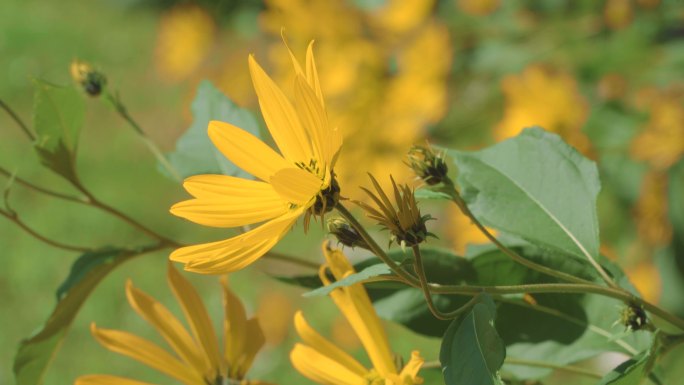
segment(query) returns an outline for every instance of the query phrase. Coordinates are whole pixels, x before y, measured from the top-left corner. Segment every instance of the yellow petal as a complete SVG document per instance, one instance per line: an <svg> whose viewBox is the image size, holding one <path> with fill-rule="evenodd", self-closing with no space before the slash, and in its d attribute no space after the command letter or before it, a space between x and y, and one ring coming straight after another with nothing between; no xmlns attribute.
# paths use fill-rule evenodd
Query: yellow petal
<svg viewBox="0 0 684 385"><path fill-rule="evenodd" d="M304 130L291 103L268 75L264 71L251 55L249 61L250 72L259 101L262 114L270 133L284 157L290 161L307 163L312 157L310 139Z"/></svg>
<svg viewBox="0 0 684 385"><path fill-rule="evenodd" d="M177 249L170 256L170 260L185 263L186 270L206 274L222 274L242 269L256 260L273 247L285 234L300 215L306 210L301 208L273 219L241 235L221 241L190 246Z"/></svg>
<svg viewBox="0 0 684 385"><path fill-rule="evenodd" d="M253 318L247 321L245 329L246 339L247 343L244 347L243 354L239 363L239 372L238 376L242 378L250 368L256 356L265 343L265 337L257 318Z"/></svg>
<svg viewBox="0 0 684 385"><path fill-rule="evenodd" d="M270 180L271 184L275 190L283 199L296 205L305 205L311 202L322 189L323 181L311 173L302 169L296 168L286 168L280 170L273 175Z"/></svg>
<svg viewBox="0 0 684 385"><path fill-rule="evenodd" d="M314 158L328 166L332 157L328 148L329 140L323 140L324 136L329 133L328 120L325 111L319 100L310 86L302 76L297 75L295 79L295 99L298 114L302 123L312 139Z"/></svg>
<svg viewBox="0 0 684 385"><path fill-rule="evenodd" d="M307 322L300 311L295 314L295 327L298 334L302 339L305 344L314 348L320 353L337 362L348 370L355 373L360 376L366 375L367 370L361 364L348 354L330 342L313 329Z"/></svg>
<svg viewBox="0 0 684 385"><path fill-rule="evenodd" d="M214 227L226 228L242 226L256 223L271 219L286 213L289 208L289 203L285 201L273 189L273 196L267 197L227 197L204 199L193 199L180 202L172 206L170 210L172 214L202 225Z"/></svg>
<svg viewBox="0 0 684 385"><path fill-rule="evenodd" d="M88 375L79 377L75 380L74 385L152 385L152 384L122 377L106 375Z"/></svg>
<svg viewBox="0 0 684 385"><path fill-rule="evenodd" d="M149 341L129 333L115 330L99 329L92 323L91 331L96 340L105 347L112 351L132 358L186 384L203 384L203 379L196 372L189 367L185 365L165 351Z"/></svg>
<svg viewBox="0 0 684 385"><path fill-rule="evenodd" d="M219 375L221 367L221 362L217 338L210 318L200 296L190 282L183 277L170 263L167 270L167 279L173 293L180 305L192 333L195 339L201 347L205 356L210 363L215 372L212 374Z"/></svg>
<svg viewBox="0 0 684 385"><path fill-rule="evenodd" d="M194 198L204 199L234 197L261 197L265 198L272 197L277 195L269 183L247 179L224 175L218 175L207 174L192 176L184 180L183 186Z"/></svg>
<svg viewBox="0 0 684 385"><path fill-rule="evenodd" d="M252 175L262 180L267 181L277 170L287 167L291 167L291 163L287 162L284 158L252 134L231 124L218 121L210 121L208 128L208 134L213 143L221 152L227 158L240 168Z"/></svg>
<svg viewBox="0 0 684 385"><path fill-rule="evenodd" d="M247 321L245 310L242 303L229 288L227 284L227 280L223 279L221 281L223 292L224 318L224 357L228 365L230 371L229 376L232 378L237 378L235 375L237 371L237 363L244 349L245 343L245 325Z"/></svg>
<svg viewBox="0 0 684 385"><path fill-rule="evenodd" d="M316 67L313 51L314 40L309 43L307 50L306 57L306 75L307 81L311 87L314 91L320 102L322 107L325 108L325 104Z"/></svg>
<svg viewBox="0 0 684 385"><path fill-rule="evenodd" d="M347 319L362 343L374 367L381 376L398 373L389 344L385 330L362 284L356 284L336 289L330 294L337 306ZM335 277L339 280L354 272L345 255L339 250L329 248L327 241L323 246L323 251L329 266Z"/></svg>
<svg viewBox="0 0 684 385"><path fill-rule="evenodd" d="M420 355L419 351L412 351L411 357L409 361L404 367L401 371L400 375L403 384L404 383L419 384L423 382L422 378L418 377L418 373L424 362L424 359Z"/></svg>
<svg viewBox="0 0 684 385"><path fill-rule="evenodd" d="M345 366L332 359L327 356L322 354L312 347L297 343L290 354L290 358L293 365L302 375L319 384L328 385L367 385L366 379L356 373L351 371Z"/></svg>
<svg viewBox="0 0 684 385"><path fill-rule="evenodd" d="M182 359L190 366L194 368L199 375L206 375L210 370L210 364L206 357L202 354L195 342L179 320L164 306L142 291L134 287L130 279L126 285L126 293L129 303L138 314L155 328L177 354Z"/></svg>

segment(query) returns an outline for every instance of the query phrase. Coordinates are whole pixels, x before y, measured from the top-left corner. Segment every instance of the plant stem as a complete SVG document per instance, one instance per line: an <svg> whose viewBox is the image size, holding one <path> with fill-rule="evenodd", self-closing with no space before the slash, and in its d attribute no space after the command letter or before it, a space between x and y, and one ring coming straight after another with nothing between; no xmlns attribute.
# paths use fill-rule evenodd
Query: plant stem
<svg viewBox="0 0 684 385"><path fill-rule="evenodd" d="M507 357L505 360L505 364L512 365L534 367L545 368L568 372L593 378L600 379L604 376L597 372L575 366L566 366L540 361L528 360L522 359L518 359Z"/></svg>
<svg viewBox="0 0 684 385"><path fill-rule="evenodd" d="M12 212L8 212L4 210L0 210L0 215L4 216L26 232L38 240L56 248L83 253L91 251L93 249L84 247L65 244L48 238L38 233L22 221L19 218L16 214Z"/></svg>
<svg viewBox="0 0 684 385"><path fill-rule="evenodd" d="M113 207L99 200L77 179L71 182L78 190L86 196L87 200L87 204L102 210L116 217L149 236L158 240L163 244L174 247L179 247L183 245L162 235L149 228Z"/></svg>
<svg viewBox="0 0 684 385"><path fill-rule="evenodd" d="M420 287L420 282L412 275L401 268L395 261L391 259L375 241L355 217L351 214L352 213L339 202L336 206L337 211L352 225L370 248L373 253L379 258L398 276L411 286Z"/></svg>
<svg viewBox="0 0 684 385"><path fill-rule="evenodd" d="M83 197L77 197L53 191L36 185L15 175L4 168L0 167L0 174L13 179L13 181L35 191L61 199L77 203L84 204L88 204L87 198Z"/></svg>
<svg viewBox="0 0 684 385"><path fill-rule="evenodd" d="M104 98L112 104L120 116L129 123L129 124L140 137L148 148L156 158L169 173L177 182L181 182L182 178L178 172L168 161L168 160L157 146L146 134L139 124L131 117L126 108L118 97L111 94L108 91Z"/></svg>
<svg viewBox="0 0 684 385"><path fill-rule="evenodd" d="M317 270L319 269L320 265L313 262L308 261L300 259L287 255L272 251L268 251L263 257L264 258L281 261Z"/></svg>
<svg viewBox="0 0 684 385"><path fill-rule="evenodd" d="M28 137L31 141L35 141L36 139L35 135L30 131L28 127L20 118L4 101L0 99L0 107L4 109L7 113L17 124Z"/></svg>
<svg viewBox="0 0 684 385"><path fill-rule="evenodd" d="M447 313L441 312L435 305L432 298L429 285L425 273L420 249L418 245L414 245L412 248L414 256L414 265L420 284L421 291L423 292L425 298L429 309L436 318L442 320L447 320L454 319L474 305L477 300L477 296L473 296L467 303L455 310Z"/></svg>

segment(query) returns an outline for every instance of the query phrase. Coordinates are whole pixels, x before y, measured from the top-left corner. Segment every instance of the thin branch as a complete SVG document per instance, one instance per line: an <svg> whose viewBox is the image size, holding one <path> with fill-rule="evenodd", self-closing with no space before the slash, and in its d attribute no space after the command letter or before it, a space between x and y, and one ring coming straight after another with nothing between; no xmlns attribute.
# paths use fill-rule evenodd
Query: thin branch
<svg viewBox="0 0 684 385"><path fill-rule="evenodd" d="M264 254L263 258L275 260L297 265L308 268L318 270L320 265L313 262L308 261L300 259L287 255L272 251L270 251Z"/></svg>
<svg viewBox="0 0 684 385"><path fill-rule="evenodd" d="M87 204L88 202L87 198L83 197L77 197L53 191L36 185L11 173L7 170L1 167L0 168L0 174L5 176L8 178L13 178L13 181L28 188L47 195L53 196L53 197L82 204Z"/></svg>
<svg viewBox="0 0 684 385"><path fill-rule="evenodd" d="M565 366L547 362L531 360L518 359L507 357L505 360L505 364L511 365L544 368L562 371L594 378L599 380L604 376L597 372L579 367L575 366Z"/></svg>
<svg viewBox="0 0 684 385"><path fill-rule="evenodd" d="M83 253L88 252L93 250L90 248L84 247L65 244L48 238L40 234L34 230L22 221L19 218L15 213L5 211L0 209L0 215L4 216L26 232L35 238L51 246L69 251L73 251Z"/></svg>
<svg viewBox="0 0 684 385"><path fill-rule="evenodd" d="M31 141L35 141L36 139L35 135L31 132L27 125L21 119L4 101L0 99L0 107L4 109L7 113L16 123L28 137Z"/></svg>

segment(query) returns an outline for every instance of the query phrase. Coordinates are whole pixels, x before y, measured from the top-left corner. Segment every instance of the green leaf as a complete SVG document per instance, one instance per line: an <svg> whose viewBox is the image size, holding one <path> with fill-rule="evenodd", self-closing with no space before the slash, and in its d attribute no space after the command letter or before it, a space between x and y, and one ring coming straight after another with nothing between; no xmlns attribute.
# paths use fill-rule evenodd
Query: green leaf
<svg viewBox="0 0 684 385"><path fill-rule="evenodd" d="M641 354L622 363L602 378L598 385L639 385L647 375L645 369L649 360L649 354Z"/></svg>
<svg viewBox="0 0 684 385"><path fill-rule="evenodd" d="M205 80L199 84L195 98L192 103L191 108L193 119L192 125L188 129L176 142L176 150L168 155L169 161L178 172L184 177L200 174L219 174L248 177L248 175L223 156L210 140L207 133L208 124L212 119L230 123L245 130L258 137L260 136L258 124L251 112L241 108L236 105L220 91L212 85L211 81Z"/></svg>
<svg viewBox="0 0 684 385"><path fill-rule="evenodd" d="M428 188L422 188L415 190L414 194L417 200L449 200L452 198L447 194L443 192L435 191Z"/></svg>
<svg viewBox="0 0 684 385"><path fill-rule="evenodd" d="M309 297L327 295L336 288L350 286L355 284L377 276L391 274L390 268L384 264L377 264L368 267L356 273L351 274L340 280L306 293L302 296Z"/></svg>
<svg viewBox="0 0 684 385"><path fill-rule="evenodd" d="M454 320L448 329L443 339L440 352L440 360L446 385L498 385L503 383L499 377L498 372L504 362L506 351L503 342L497 333L493 323L496 316L496 307L490 296L481 294L481 299L462 320Z"/></svg>
<svg viewBox="0 0 684 385"><path fill-rule="evenodd" d="M151 247L134 250L127 250L108 248L87 253L78 258L73 265L69 275L57 291L57 304L46 322L36 333L21 342L14 361L14 372L17 385L37 385L42 383L44 374L61 345L74 319L81 307L95 287L112 271L122 263L139 254L151 251L156 248Z"/></svg>
<svg viewBox="0 0 684 385"><path fill-rule="evenodd" d="M599 243L596 201L600 186L596 165L582 156L575 150L563 142L561 138L540 128L527 128L518 136L477 152L452 152L459 174L457 181L464 199L476 217L486 225L523 238L533 243L584 258L598 258Z"/></svg>
<svg viewBox="0 0 684 385"><path fill-rule="evenodd" d="M83 98L77 90L72 87L58 87L39 80L35 81L34 113L33 117L34 129L37 135L34 147L43 165L67 179L72 181L76 179L75 172L75 161L79 135L83 124L85 109Z"/></svg>

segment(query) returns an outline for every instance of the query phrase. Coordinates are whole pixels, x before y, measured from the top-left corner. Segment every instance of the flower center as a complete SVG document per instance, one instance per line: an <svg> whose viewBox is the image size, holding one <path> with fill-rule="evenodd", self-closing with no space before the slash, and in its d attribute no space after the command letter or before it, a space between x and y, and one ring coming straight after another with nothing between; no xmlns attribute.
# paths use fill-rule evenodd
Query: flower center
<svg viewBox="0 0 684 385"><path fill-rule="evenodd" d="M327 213L334 209L338 202L340 197L340 187L335 177L334 173L332 173L331 178L330 185L325 189L320 192L316 197L315 203L310 209L313 215L322 216Z"/></svg>

